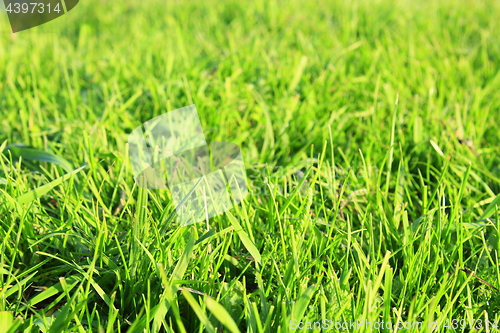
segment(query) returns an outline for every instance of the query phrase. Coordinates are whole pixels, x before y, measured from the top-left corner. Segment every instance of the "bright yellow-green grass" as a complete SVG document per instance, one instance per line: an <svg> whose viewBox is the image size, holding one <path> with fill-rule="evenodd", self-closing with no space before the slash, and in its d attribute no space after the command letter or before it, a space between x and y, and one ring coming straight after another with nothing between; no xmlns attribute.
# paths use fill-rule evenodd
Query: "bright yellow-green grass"
<svg viewBox="0 0 500 333"><path fill-rule="evenodd" d="M12 35L3 5L0 14L0 332L287 332L291 331L422 332L466 332L473 328L495 333L500 318L499 223L500 186L499 149L500 85L500 4L496 1L392 1L388 0L192 1L89 0L81 2L65 16L38 27ZM195 103L208 140L240 144L246 165L250 195L229 212L186 227L179 226L169 190L144 190L135 185L127 147L128 134L150 118Z"/></svg>

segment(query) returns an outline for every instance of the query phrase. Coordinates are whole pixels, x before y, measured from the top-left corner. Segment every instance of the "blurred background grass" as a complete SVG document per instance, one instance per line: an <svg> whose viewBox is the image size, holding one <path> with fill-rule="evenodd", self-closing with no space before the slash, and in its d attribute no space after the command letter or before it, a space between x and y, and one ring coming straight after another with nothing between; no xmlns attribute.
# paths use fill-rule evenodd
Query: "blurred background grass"
<svg viewBox="0 0 500 333"><path fill-rule="evenodd" d="M70 139L73 133L100 131L112 133L105 145L95 141L97 147L123 150L126 133L144 121L169 110L196 102L204 127L211 128L210 139L215 140L230 137L243 146L249 159L262 162L272 160L288 165L295 158L303 158L311 143L319 150L327 136L326 125L332 123L334 142L349 152L386 141L390 133L389 116L399 93L399 140L418 144L443 133L441 120L464 132L475 144L486 143L493 147L498 141L496 118L497 100L491 97L498 87L498 24L492 19L498 11L497 2L447 1L412 3L408 1L336 1L328 2L302 1L254 2L250 4L235 2L123 1L118 5L110 1L83 1L74 12L48 24L10 36L6 15L2 15L0 43L0 84L3 137L40 147L52 142L64 143L60 149L75 141ZM462 124L457 124L456 114L461 115ZM72 156L80 163L82 157ZM373 149L384 149L378 144Z"/></svg>

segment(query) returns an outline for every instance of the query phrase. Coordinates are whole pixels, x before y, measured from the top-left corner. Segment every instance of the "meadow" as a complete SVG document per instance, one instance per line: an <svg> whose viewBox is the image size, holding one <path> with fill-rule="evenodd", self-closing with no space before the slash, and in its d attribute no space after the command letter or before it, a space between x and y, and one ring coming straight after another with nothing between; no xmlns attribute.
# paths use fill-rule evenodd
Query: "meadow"
<svg viewBox="0 0 500 333"><path fill-rule="evenodd" d="M0 13L0 332L329 332L497 332L500 321L499 213L500 197L499 117L500 61L500 5L497 1L321 0L235 1L84 0L62 18L13 35L2 3ZM189 226L179 226L169 190L142 189L135 184L128 154L128 134L150 118L195 103L208 141L235 143L241 147L250 192L246 199L228 212Z"/></svg>

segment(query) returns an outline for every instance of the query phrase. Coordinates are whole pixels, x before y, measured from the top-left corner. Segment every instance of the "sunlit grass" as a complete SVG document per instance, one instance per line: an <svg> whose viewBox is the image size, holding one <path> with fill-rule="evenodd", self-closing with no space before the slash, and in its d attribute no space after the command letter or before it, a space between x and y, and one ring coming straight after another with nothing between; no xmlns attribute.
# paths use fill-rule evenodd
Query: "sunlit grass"
<svg viewBox="0 0 500 333"><path fill-rule="evenodd" d="M498 262L498 195L500 191L498 118L500 102L495 96L500 87L499 8L496 2L427 1L417 4L410 1L262 1L244 2L222 1L127 1L84 1L59 20L11 36L5 13L0 13L0 255L0 330L36 332L205 332L288 332L301 323L323 322L331 328L345 322L424 323L406 331L453 332L488 322L498 325L500 272ZM128 133L148 119L189 104L196 104L208 141L240 144L252 193L237 207L204 223L179 227L168 191L140 189L135 185L126 147ZM375 331L373 327L362 325L356 331Z"/></svg>

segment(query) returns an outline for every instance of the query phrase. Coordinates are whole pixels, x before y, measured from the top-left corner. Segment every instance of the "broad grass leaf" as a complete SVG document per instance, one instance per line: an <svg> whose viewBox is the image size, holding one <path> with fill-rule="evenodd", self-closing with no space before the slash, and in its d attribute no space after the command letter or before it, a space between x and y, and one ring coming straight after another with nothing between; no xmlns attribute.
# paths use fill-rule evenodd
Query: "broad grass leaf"
<svg viewBox="0 0 500 333"><path fill-rule="evenodd" d="M207 307L210 311L230 332L235 333L239 333L240 331L236 323L223 306L213 299L209 297L205 297L205 302Z"/></svg>
<svg viewBox="0 0 500 333"><path fill-rule="evenodd" d="M26 160L43 162L47 162L59 165L67 172L71 172L73 169L72 165L65 159L61 157L50 152L40 150L18 145L9 145L6 147L7 151L11 151L13 155L17 157L21 157Z"/></svg>
<svg viewBox="0 0 500 333"><path fill-rule="evenodd" d="M27 204L39 198L47 193L55 187L59 185L63 182L67 180L82 170L87 166L85 165L68 173L64 175L45 185L39 187L19 197L15 198L15 201L19 204Z"/></svg>
<svg viewBox="0 0 500 333"><path fill-rule="evenodd" d="M261 262L261 255L257 248L251 240L248 235L242 228L241 226L233 215L228 211L226 213L235 231L245 247L249 252L256 262L260 264Z"/></svg>
<svg viewBox="0 0 500 333"><path fill-rule="evenodd" d="M297 320L300 321L304 315L305 312L311 300L316 288L313 284L306 290L294 304L292 310L292 318Z"/></svg>
<svg viewBox="0 0 500 333"><path fill-rule="evenodd" d="M58 283L46 289L28 301L29 306L33 306L48 299L57 294L63 292L63 287L60 281ZM82 279L78 276L70 276L65 279L69 290L73 289Z"/></svg>
<svg viewBox="0 0 500 333"><path fill-rule="evenodd" d="M204 310L203 310L195 299L188 290L185 289L181 291L183 295L186 299L200 321L205 327L206 330L211 333L215 333L215 330L212 324L209 320Z"/></svg>
<svg viewBox="0 0 500 333"><path fill-rule="evenodd" d="M498 195L488 206L481 216L479 220L484 220L488 218L493 215L496 210L496 206L499 205L500 205L500 195Z"/></svg>
<svg viewBox="0 0 500 333"><path fill-rule="evenodd" d="M13 313L5 311L0 311L0 333L14 333L18 331L18 327L22 324L22 321L18 319L15 319Z"/></svg>

